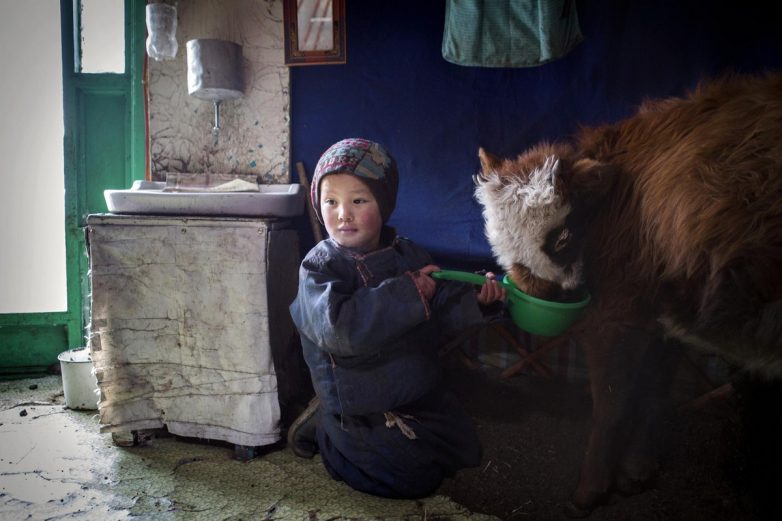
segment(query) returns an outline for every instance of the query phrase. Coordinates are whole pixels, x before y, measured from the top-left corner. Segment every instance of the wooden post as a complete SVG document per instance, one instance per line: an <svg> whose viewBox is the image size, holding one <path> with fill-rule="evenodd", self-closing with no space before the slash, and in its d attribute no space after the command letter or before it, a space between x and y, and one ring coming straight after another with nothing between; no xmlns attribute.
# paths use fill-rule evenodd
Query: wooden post
<svg viewBox="0 0 782 521"><path fill-rule="evenodd" d="M307 200L306 203L310 222L316 242L323 240L323 236L319 221L310 200L310 185L304 166L302 162L297 162L296 165L299 181L305 191Z"/></svg>

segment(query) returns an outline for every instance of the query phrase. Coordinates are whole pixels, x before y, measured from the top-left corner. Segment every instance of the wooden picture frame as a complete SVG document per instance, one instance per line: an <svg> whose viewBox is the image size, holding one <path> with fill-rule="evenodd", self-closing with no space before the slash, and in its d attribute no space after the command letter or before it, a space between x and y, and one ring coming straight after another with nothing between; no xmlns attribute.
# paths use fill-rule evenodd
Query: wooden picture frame
<svg viewBox="0 0 782 521"><path fill-rule="evenodd" d="M345 0L283 0L283 9L285 64L290 66L301 65L332 64L346 64L346 51Z"/></svg>

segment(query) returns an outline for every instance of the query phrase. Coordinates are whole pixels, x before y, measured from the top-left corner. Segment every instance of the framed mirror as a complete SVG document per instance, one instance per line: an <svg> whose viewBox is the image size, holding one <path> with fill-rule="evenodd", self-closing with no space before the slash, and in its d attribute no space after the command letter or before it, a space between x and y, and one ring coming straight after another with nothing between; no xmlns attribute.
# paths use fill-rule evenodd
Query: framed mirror
<svg viewBox="0 0 782 521"><path fill-rule="evenodd" d="M285 65L346 64L346 55L345 0L283 0L284 19Z"/></svg>

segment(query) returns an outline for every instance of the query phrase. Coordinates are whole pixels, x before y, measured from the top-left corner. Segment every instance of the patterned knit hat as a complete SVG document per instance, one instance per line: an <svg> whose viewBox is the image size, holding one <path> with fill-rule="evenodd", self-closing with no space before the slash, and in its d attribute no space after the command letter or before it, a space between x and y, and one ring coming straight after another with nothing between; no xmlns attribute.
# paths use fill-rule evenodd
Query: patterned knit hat
<svg viewBox="0 0 782 521"><path fill-rule="evenodd" d="M320 199L319 186L322 178L330 174L343 173L353 175L360 178L368 186L378 203L383 223L387 221L395 207L398 185L398 171L396 161L381 144L358 138L349 138L337 142L324 152L316 166L311 185L311 201L319 220L323 223L320 207Z"/></svg>

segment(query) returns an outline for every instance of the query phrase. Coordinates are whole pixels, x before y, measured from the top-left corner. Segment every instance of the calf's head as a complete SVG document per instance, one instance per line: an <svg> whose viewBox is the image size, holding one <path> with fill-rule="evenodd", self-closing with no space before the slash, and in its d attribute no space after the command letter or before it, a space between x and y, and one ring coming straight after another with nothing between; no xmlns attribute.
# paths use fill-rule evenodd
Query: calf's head
<svg viewBox="0 0 782 521"><path fill-rule="evenodd" d="M475 195L482 207L487 239L499 264L522 291L541 298L560 300L568 300L583 284L583 246L591 214L611 187L613 176L610 168L592 159L577 157L570 146L561 144L544 144L533 148L515 159L500 159L481 148L479 154L482 170L474 177L476 185Z"/></svg>

